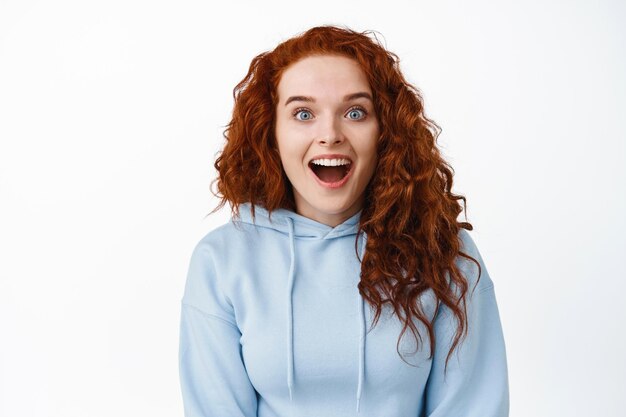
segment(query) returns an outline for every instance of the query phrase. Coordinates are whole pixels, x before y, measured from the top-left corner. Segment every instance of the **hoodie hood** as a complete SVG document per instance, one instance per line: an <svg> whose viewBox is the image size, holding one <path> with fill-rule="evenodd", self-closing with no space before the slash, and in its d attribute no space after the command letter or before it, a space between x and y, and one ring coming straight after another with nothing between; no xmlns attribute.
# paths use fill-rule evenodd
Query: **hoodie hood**
<svg viewBox="0 0 626 417"><path fill-rule="evenodd" d="M250 203L244 203L240 205L240 216L232 220L256 225L258 227L270 228L286 234L290 234L290 224L293 225L293 236L297 238L314 239L328 239L350 235L356 235L358 229L361 212L361 210L351 217L335 227L329 226L286 209L279 209L269 212L263 206L255 205L255 221L252 219Z"/></svg>
<svg viewBox="0 0 626 417"><path fill-rule="evenodd" d="M285 291L287 310L287 342L287 379L286 384L289 391L290 400L293 401L294 373L293 334L293 306L292 302L294 282L297 278L295 273L297 260L295 247L297 239L319 239L324 240L353 235L357 235L361 213L360 211L342 223L334 227L326 225L283 208L269 212L261 206L255 205L255 219L252 218L250 203L244 203L239 206L239 216L232 219L234 223L242 222L260 227L273 229L286 235L289 240L290 248L290 261L289 274ZM364 308L364 299L358 294L355 304L357 311L357 320L355 324L359 330L358 350L359 354L358 363L358 381L356 389L356 411L359 412L363 385L365 376L364 369L364 362L366 330ZM360 261L362 261L365 251L367 237L363 231L360 237L358 248Z"/></svg>

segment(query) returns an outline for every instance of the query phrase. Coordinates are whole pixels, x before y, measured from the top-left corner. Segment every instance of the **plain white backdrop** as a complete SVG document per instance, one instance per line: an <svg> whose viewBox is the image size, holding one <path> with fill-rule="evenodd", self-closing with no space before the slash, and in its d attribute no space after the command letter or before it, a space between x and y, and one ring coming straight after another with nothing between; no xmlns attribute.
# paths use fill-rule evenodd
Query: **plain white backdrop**
<svg viewBox="0 0 626 417"><path fill-rule="evenodd" d="M454 191L467 197L467 218L496 289L508 356L512 416L621 416L626 407L625 258L626 168L626 5L619 1L529 1L232 2L111 0L107 1L46 1L0 0L0 416L17 417L183 416L177 368L179 305L192 248L206 232L228 220L228 210L203 218L217 204L208 187L214 176L213 162L232 108L232 88L246 74L251 58L313 25L340 24L359 31L375 29L389 50L398 54L405 77L423 92L427 116L441 125L440 148L455 170Z"/></svg>

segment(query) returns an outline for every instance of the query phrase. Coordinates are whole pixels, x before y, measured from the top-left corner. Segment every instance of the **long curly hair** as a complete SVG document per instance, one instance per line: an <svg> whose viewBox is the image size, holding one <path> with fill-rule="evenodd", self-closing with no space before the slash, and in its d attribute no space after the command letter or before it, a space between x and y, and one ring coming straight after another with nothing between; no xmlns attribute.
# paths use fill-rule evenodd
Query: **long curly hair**
<svg viewBox="0 0 626 417"><path fill-rule="evenodd" d="M394 314L404 323L396 348L401 357L398 345L408 328L417 340L422 340L414 320L424 323L430 337L430 358L435 350L434 317L429 320L419 300L424 291L432 289L437 299L437 312L444 303L456 317L457 330L446 360L446 368L453 350L467 334L466 294L469 284L455 263L457 255L470 259L478 265L480 279L480 264L472 257L460 251L459 228L474 229L469 222L456 222L462 210L459 200L466 204L465 197L451 193L454 170L443 159L436 145L441 128L424 114L423 99L419 90L406 81L400 70L398 56L382 46L373 31L356 32L348 28L326 25L312 28L279 44L274 50L257 55L252 61L247 74L233 89L234 106L231 120L224 131L225 145L217 157L214 165L219 175L211 182L211 192L221 200L211 214L230 202L232 215L239 215L239 204L250 202L253 218L255 205L260 205L270 213L279 207L296 211L292 187L283 169L275 138L275 111L277 104L277 87L282 74L289 65L307 56L325 54L342 55L356 60L365 73L372 89L375 109L381 128L381 136L377 143L378 163L373 176L367 187L359 225L358 234L365 232L368 236L358 287L360 294L375 310L372 329L378 321L384 304L391 304Z"/></svg>

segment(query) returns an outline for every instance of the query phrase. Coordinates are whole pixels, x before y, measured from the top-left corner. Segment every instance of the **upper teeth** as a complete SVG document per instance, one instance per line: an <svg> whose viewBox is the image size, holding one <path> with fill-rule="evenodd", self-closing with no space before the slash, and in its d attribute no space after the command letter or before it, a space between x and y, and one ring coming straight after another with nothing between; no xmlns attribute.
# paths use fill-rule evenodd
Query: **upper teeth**
<svg viewBox="0 0 626 417"><path fill-rule="evenodd" d="M346 165L350 164L350 161L346 159L316 159L311 161L313 162L311 163L318 165L329 166L333 166Z"/></svg>

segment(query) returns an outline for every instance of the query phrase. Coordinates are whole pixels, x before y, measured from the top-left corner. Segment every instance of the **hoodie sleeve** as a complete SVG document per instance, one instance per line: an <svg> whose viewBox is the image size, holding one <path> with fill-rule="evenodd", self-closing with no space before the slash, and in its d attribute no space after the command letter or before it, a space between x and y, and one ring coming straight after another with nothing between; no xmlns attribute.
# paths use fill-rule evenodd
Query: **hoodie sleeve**
<svg viewBox="0 0 626 417"><path fill-rule="evenodd" d="M436 344L430 375L425 390L425 417L507 417L509 413L509 396L507 362L504 339L493 285L481 256L468 234L464 232L465 252L480 262L482 272L480 281L472 295L475 279L469 278L470 286L466 295L467 308L468 332L466 338L461 340L450 357L445 376L444 371L445 361L456 331L457 321L450 309L442 304L434 325ZM471 274L478 275L478 268L472 261L473 269L467 265L466 270L471 269Z"/></svg>
<svg viewBox="0 0 626 417"><path fill-rule="evenodd" d="M215 274L208 245L201 243L194 249L190 263L181 308L179 350L179 371L185 417L217 417L221 416L252 417L257 415L257 400L256 393L249 379L243 362L240 341L241 333L236 323L232 306L228 300L221 292Z"/></svg>

